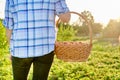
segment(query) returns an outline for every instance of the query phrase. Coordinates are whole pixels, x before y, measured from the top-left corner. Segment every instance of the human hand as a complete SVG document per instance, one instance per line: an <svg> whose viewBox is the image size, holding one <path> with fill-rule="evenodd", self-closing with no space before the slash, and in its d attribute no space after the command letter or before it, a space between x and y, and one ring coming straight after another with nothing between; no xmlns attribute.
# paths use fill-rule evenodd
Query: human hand
<svg viewBox="0 0 120 80"><path fill-rule="evenodd" d="M67 13L61 14L59 15L59 19L60 18L62 22L67 23L68 23L71 17L71 15L68 11Z"/></svg>

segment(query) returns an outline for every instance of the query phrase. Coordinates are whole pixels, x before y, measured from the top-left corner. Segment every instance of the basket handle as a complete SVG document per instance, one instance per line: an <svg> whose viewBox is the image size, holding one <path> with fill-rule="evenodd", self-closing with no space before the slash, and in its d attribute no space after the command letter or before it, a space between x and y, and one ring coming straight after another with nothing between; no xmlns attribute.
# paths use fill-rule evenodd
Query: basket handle
<svg viewBox="0 0 120 80"><path fill-rule="evenodd" d="M90 22L87 22L89 21L85 18L87 17L85 17L81 14L77 12L72 11L68 13L70 13L75 14L79 16L85 20L85 21L88 25L89 30L90 42L91 47L92 45L92 26ZM58 27L58 25L60 22L60 18L59 18L56 23L56 27Z"/></svg>

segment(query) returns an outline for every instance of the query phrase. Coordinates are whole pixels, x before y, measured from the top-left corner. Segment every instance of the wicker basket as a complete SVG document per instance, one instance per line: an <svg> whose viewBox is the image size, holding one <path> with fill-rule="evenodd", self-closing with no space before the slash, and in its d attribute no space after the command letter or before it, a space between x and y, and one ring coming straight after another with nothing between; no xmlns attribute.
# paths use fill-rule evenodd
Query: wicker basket
<svg viewBox="0 0 120 80"><path fill-rule="evenodd" d="M54 51L58 59L60 59L64 61L71 62L83 62L87 60L90 54L90 53L92 46L92 31L90 23L89 23L85 17L80 14L76 12L69 12L75 14L79 16L84 19L87 24L88 24L89 30L89 37L90 35L89 39L90 37L89 43L82 42L78 41L61 41L63 42L56 41L55 46L55 51ZM57 26L58 24L60 21L60 20L59 18L56 24Z"/></svg>

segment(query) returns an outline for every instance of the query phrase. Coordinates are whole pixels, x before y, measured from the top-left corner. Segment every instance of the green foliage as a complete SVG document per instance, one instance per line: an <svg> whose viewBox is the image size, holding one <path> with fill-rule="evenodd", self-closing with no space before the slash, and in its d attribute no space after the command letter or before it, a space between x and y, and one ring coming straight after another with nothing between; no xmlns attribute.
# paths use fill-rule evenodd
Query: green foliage
<svg viewBox="0 0 120 80"><path fill-rule="evenodd" d="M12 78L11 74L12 76L12 74L11 70L12 72L11 67L10 65L11 65L9 60L7 59L9 59L8 56L8 47L5 34L5 29L2 24L2 20L0 18L0 80L11 80Z"/></svg>
<svg viewBox="0 0 120 80"><path fill-rule="evenodd" d="M95 41L93 44L93 48L90 56L87 62L85 62L79 63L81 62L74 63L64 62L55 58L55 61L54 62L51 70L49 79L52 80L119 80L120 78L120 57L119 59L120 53L119 55L120 51L120 46L118 46L112 47L110 43L106 42L101 42Z"/></svg>
<svg viewBox="0 0 120 80"><path fill-rule="evenodd" d="M57 39L59 41L71 41L75 35L76 32L75 31L71 25L67 24L60 23L58 28Z"/></svg>
<svg viewBox="0 0 120 80"><path fill-rule="evenodd" d="M64 62L56 58L56 55L55 57L53 65L52 65L50 73L49 78L48 80L120 80L120 57L119 59L120 53L120 46L114 46L114 47L109 43L107 42L93 41L93 48L90 56L87 62L75 62L77 63L71 62ZM11 63L5 50L0 50L1 51L5 51L2 53L6 53L4 56L3 54L1 59L0 57L0 80L13 80L12 77L13 76L12 74ZM29 75L29 79L27 80L32 80L32 67Z"/></svg>
<svg viewBox="0 0 120 80"><path fill-rule="evenodd" d="M120 57L119 59L120 53L120 46L112 46L111 43L107 42L105 42L94 40L93 42L93 46L90 57L89 58L87 62L75 62L77 63L69 62L64 62L56 58L56 55L55 57L53 65L52 65L50 73L49 78L48 80L120 80ZM7 45L5 45L6 40L5 39L5 30L2 25L1 23L0 30L0 80L13 80L12 73L11 63L9 59L8 49ZM75 36L76 32L77 31L73 29L73 27L67 24L68 25L65 25L61 23L59 28L58 35L58 40L62 41L71 40L75 40L73 41L80 40L87 40L88 38L89 37L79 38ZM31 69L28 80L32 80L32 67ZM5 46L5 48L2 47Z"/></svg>
<svg viewBox="0 0 120 80"><path fill-rule="evenodd" d="M0 18L0 48L5 48L7 44L7 42L5 34L5 29L2 24L2 20Z"/></svg>

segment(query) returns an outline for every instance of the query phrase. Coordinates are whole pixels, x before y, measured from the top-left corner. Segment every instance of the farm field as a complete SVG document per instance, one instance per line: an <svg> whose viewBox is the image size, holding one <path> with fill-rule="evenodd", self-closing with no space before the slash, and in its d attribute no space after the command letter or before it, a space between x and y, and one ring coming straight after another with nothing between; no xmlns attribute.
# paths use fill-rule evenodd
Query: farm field
<svg viewBox="0 0 120 80"><path fill-rule="evenodd" d="M108 42L98 41L94 41L93 44L93 48L91 52L91 54L87 62L71 62L73 63L64 62L60 60L55 57L54 62L51 69L49 76L49 80L120 80L120 47L119 45L113 46ZM0 49L0 80L12 80L12 74L11 61L9 59L9 54L7 53L7 49ZM32 80L32 67L31 70L29 74L29 80Z"/></svg>
<svg viewBox="0 0 120 80"><path fill-rule="evenodd" d="M116 36L120 33L119 29L120 30L118 26L117 25L116 31L112 31L112 28L114 27L113 24L111 28L111 26L109 26L105 28L101 31L98 30L101 30L100 29L94 30L92 31L99 31L99 32L99 34L101 33L107 36L101 36L97 39L94 39L93 42L93 47L90 55L88 61L84 62L64 62L56 58L56 56L55 56L53 64L50 71L49 78L48 80L120 80L120 44L117 42L116 41L112 42L109 40L104 41L103 39L98 39L100 38L104 38L104 37L108 39L111 38L117 38ZM8 51L8 47L5 35L5 30L2 24L2 20L0 20L0 80L13 80L12 73L11 60L10 62L9 55L10 55ZM78 32L77 36L76 35L76 33L75 29L74 29L68 25L66 25L67 26L63 28L61 27L58 32L59 32L58 36L59 38L57 39L61 41L64 40L75 40L73 41L80 40L87 40L88 38L89 37L81 38L76 37L78 36L81 36L79 34L84 32L78 31L82 29L80 28L85 28L86 30L86 26L82 27L77 27L77 34ZM32 67L29 73L28 80L32 80ZM112 35L109 35L110 32L112 34L112 32L116 32L116 33ZM94 32L94 36L96 33L97 32ZM83 35L87 34L89 33L84 33L85 34ZM63 26L65 26L64 25L60 25ZM116 24L118 25L117 22ZM98 28L97 25L96 27Z"/></svg>

